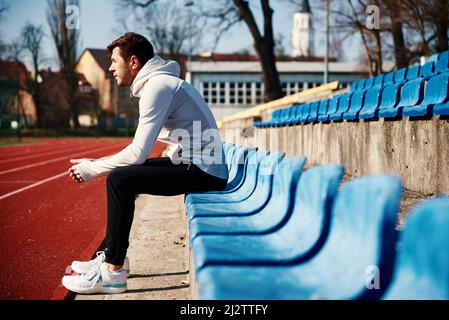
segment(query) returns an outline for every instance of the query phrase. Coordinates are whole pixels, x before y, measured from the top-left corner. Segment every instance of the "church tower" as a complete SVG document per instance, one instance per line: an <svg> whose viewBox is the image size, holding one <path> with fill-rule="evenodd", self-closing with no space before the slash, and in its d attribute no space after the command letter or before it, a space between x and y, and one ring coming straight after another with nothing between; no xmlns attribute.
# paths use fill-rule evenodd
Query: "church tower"
<svg viewBox="0 0 449 320"><path fill-rule="evenodd" d="M303 0L299 5L298 11L294 13L293 22L293 32L292 36L293 44L293 48L292 57L309 57L313 55L313 36L312 14L308 0Z"/></svg>

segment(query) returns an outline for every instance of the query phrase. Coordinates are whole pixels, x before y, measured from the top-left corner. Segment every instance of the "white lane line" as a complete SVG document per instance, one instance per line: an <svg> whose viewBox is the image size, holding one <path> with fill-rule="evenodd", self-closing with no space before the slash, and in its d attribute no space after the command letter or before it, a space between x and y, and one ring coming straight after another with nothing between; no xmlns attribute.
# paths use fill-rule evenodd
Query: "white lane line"
<svg viewBox="0 0 449 320"><path fill-rule="evenodd" d="M0 200L2 200L16 194L35 187L43 184L50 181L60 178L61 177L66 176L69 174L66 172L64 172L59 174L40 181L25 187L6 194L0 196Z"/></svg>
<svg viewBox="0 0 449 320"><path fill-rule="evenodd" d="M47 151L42 153L35 153L30 155L22 156L18 156L13 158L3 159L5 160L0 160L0 164L14 161L19 160L24 160L28 159L33 158L49 155L65 152L69 150L72 150L79 146L72 146L65 148L51 151ZM88 149L85 147L83 148L81 148L80 151L83 150Z"/></svg>
<svg viewBox="0 0 449 320"><path fill-rule="evenodd" d="M32 180L28 181L24 180L20 181L21 180L14 181L10 181L0 180L0 184L5 184L9 183L13 184L30 183L34 183L38 181L36 180Z"/></svg>
<svg viewBox="0 0 449 320"><path fill-rule="evenodd" d="M57 158L50 160L40 162L24 166L3 171L0 172L0 176L1 175L22 170L51 163L56 162L63 160L69 159L94 152L100 151L117 147L119 145L111 145L113 146L109 146L101 148L94 149L83 152L65 156Z"/></svg>

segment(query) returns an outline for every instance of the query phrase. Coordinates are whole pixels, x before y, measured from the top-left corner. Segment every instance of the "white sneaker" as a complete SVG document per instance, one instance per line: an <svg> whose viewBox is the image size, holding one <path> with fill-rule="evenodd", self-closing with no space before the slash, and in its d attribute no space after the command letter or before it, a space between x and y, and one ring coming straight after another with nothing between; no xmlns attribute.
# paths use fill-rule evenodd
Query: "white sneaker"
<svg viewBox="0 0 449 320"><path fill-rule="evenodd" d="M85 274L74 276L64 276L62 279L62 283L64 287L73 292L81 294L92 294L97 293L116 294L125 292L127 289L127 279L125 270L122 268L115 272L108 269L107 264L103 263L102 264L93 269L89 272Z"/></svg>
<svg viewBox="0 0 449 320"><path fill-rule="evenodd" d="M104 251L100 251L96 253L97 257L95 259L88 261L73 261L71 265L72 270L79 274L85 274L89 272L100 265L104 262L106 257ZM130 271L130 269L129 260L127 256L124 261L123 269L125 270L127 276L129 275Z"/></svg>

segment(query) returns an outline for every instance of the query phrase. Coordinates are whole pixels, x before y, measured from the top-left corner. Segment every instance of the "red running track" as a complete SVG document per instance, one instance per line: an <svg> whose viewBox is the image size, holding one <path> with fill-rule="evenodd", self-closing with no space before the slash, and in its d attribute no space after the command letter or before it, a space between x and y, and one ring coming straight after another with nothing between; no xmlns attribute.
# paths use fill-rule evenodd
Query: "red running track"
<svg viewBox="0 0 449 320"><path fill-rule="evenodd" d="M2 245L0 251L0 299L64 299L69 292L60 284L61 279L72 260L89 260L104 240L106 217L106 203L105 176L82 184L75 183L68 176L67 171L70 166L69 159L75 157L97 158L116 153L130 143L130 139L34 139L35 144L14 146L0 147L0 241ZM160 156L165 146L158 142L150 157Z"/></svg>

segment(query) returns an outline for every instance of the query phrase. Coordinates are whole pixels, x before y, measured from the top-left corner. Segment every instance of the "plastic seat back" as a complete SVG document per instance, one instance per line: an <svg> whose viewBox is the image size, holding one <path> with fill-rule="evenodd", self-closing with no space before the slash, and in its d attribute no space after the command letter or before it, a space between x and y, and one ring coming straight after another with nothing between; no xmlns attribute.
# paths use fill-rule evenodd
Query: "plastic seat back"
<svg viewBox="0 0 449 320"><path fill-rule="evenodd" d="M449 198L437 198L425 201L413 209L406 222L404 228L401 232L393 279L383 299L390 299L399 300L403 299L412 300L424 299L428 300L449 299Z"/></svg>

